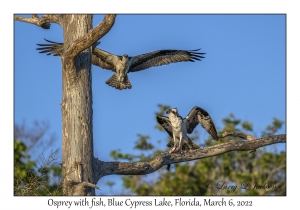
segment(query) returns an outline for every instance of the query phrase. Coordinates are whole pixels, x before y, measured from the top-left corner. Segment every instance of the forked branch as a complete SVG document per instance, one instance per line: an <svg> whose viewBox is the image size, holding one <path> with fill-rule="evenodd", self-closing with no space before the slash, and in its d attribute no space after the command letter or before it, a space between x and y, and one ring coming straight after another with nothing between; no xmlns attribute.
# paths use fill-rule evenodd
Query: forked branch
<svg viewBox="0 0 300 210"><path fill-rule="evenodd" d="M105 15L104 20L94 28L91 30L84 36L75 41L68 49L65 55L66 60L67 59L72 59L85 49L91 46L95 43L106 34L108 33L111 28L114 24L116 15L110 14L109 15Z"/></svg>
<svg viewBox="0 0 300 210"><path fill-rule="evenodd" d="M159 155L149 162L105 162L95 159L95 169L97 180L104 176L113 174L124 175L143 175L148 174L154 172L163 166L170 164L189 161L199 159L210 157L222 154L227 152L234 151L252 151L258 148L273 144L286 142L286 134L280 134L282 135L269 136L257 139L248 139L251 141L241 141L239 142L232 140L228 142L212 146L206 147L181 154L176 153L170 154L168 153ZM235 134L240 137L241 133L240 132ZM230 133L231 136L234 136L234 133ZM249 134L243 134L246 136Z"/></svg>
<svg viewBox="0 0 300 210"><path fill-rule="evenodd" d="M28 18L26 18L19 16L14 16L14 20L16 20L33 24L38 26L44 29L50 29L50 23L56 23L60 25L61 25L61 16L59 15L53 15L49 14L45 15L40 18L35 14L33 14L32 17Z"/></svg>

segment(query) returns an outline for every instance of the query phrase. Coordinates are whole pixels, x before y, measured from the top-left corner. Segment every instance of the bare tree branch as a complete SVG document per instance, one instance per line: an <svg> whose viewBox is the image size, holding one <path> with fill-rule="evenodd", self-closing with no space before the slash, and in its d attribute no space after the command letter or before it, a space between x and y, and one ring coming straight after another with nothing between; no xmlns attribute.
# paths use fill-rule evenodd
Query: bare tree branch
<svg viewBox="0 0 300 210"><path fill-rule="evenodd" d="M63 56L64 54L64 44L62 43L56 43L51 41L44 38L46 41L51 43L51 42L53 43L49 45L51 46L45 46L45 44L36 44L43 47L41 48L37 48L37 50L40 50L40 53L49 53L46 55L50 55L51 54L55 56ZM92 64L97 66L101 68L110 70L112 67L110 63L106 62L102 59L101 58L101 54L100 49L96 48L96 46L100 44L100 42L96 42L93 46L92 51Z"/></svg>
<svg viewBox="0 0 300 210"><path fill-rule="evenodd" d="M80 196L86 193L85 192L86 187L92 187L90 188L100 189L97 185L87 182L84 181L82 182L68 181L66 187L67 185L67 187L72 189L72 195L75 196Z"/></svg>
<svg viewBox="0 0 300 210"><path fill-rule="evenodd" d="M249 141L243 142L237 142L233 140L228 142L207 147L189 152L184 152L182 155L177 153L170 154L168 153L159 155L149 162L107 162L101 161L95 158L94 171L98 181L103 176L114 174L123 175L143 175L155 172L157 170L163 166L170 164L189 161L199 159L210 157L222 154L227 152L234 151L241 151L254 150L260 147L278 143L282 143L286 142L286 134L280 134L282 135L269 136ZM240 134L238 132L238 137Z"/></svg>
<svg viewBox="0 0 300 210"><path fill-rule="evenodd" d="M49 14L45 15L40 18L35 14L33 14L31 18L26 18L18 16L14 16L14 20L16 20L33 24L38 26L44 29L50 29L50 23L56 23L60 25L61 25L61 16L59 15L53 15Z"/></svg>
<svg viewBox="0 0 300 210"><path fill-rule="evenodd" d="M267 183L269 183L269 180L272 178L273 174L282 169L286 167L286 164L283 164L277 167L272 170L271 171L268 175L267 179L264 181Z"/></svg>
<svg viewBox="0 0 300 210"><path fill-rule="evenodd" d="M223 138L224 138L228 136L234 136L242 138L249 141L255 140L256 138L251 135L241 132L236 131L234 132L229 132L225 130L222 134L222 135L218 137Z"/></svg>
<svg viewBox="0 0 300 210"><path fill-rule="evenodd" d="M114 24L116 15L115 15L109 14L111 15L105 15L104 20L94 28L88 32L85 36L77 40L70 46L65 54L65 58L73 60L80 52L91 46L95 43L106 34L108 33L111 28Z"/></svg>

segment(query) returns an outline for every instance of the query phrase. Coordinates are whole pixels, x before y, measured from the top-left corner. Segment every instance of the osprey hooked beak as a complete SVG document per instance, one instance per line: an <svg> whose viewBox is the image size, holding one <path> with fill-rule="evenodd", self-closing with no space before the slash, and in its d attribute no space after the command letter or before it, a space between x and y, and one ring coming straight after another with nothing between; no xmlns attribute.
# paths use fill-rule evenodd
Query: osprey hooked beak
<svg viewBox="0 0 300 210"><path fill-rule="evenodd" d="M166 114L168 114L172 112L175 114L175 113L179 113L178 112L177 108L174 108L167 110Z"/></svg>
<svg viewBox="0 0 300 210"><path fill-rule="evenodd" d="M127 59L129 57L127 56L129 55L125 54L121 57ZM123 59L122 58L122 60L123 60Z"/></svg>

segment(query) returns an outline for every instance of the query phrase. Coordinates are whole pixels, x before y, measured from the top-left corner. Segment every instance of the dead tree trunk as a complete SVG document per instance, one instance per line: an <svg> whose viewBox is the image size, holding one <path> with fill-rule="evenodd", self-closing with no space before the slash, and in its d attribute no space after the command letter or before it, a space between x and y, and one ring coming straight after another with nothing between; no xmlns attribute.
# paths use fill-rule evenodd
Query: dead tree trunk
<svg viewBox="0 0 300 210"><path fill-rule="evenodd" d="M91 63L104 68L107 64L97 57L92 54L95 43L107 33L113 25L115 20L115 15L105 15L104 20L93 29L92 26L92 15L45 15L39 18L36 14L29 18L15 16L14 19L20 21L30 23L46 29L50 29L50 23L57 23L63 27L64 37L64 49L62 54L60 54L62 63L63 91L63 96L61 104L62 112L63 133L62 143L63 195L95 195L95 188L98 188L95 184L104 176L115 174L124 175L139 175L151 173L166 165L181 162L210 157L232 151L237 151L246 150L253 151L257 148L272 144L286 142L286 135L271 136L258 139L239 132L223 134L225 136L238 136L249 141L238 143L234 141L229 142L188 152L182 155L178 154L163 154L156 157L151 162L104 162L93 157L93 129L92 92Z"/></svg>
<svg viewBox="0 0 300 210"><path fill-rule="evenodd" d="M62 112L62 161L63 195L95 195L95 190L97 181L94 176L93 169L93 129L92 92L91 59L92 49L95 43L108 32L114 23L115 15L106 15L103 22L93 29L92 25L93 15L45 15L40 18L36 15L32 15L31 19L17 16L13 19L37 25L45 29L50 29L50 23L56 23L62 26L64 35L64 53L61 55L63 84L62 83L63 95L61 104Z"/></svg>
<svg viewBox="0 0 300 210"><path fill-rule="evenodd" d="M63 183L63 193L66 195L95 195L95 191L94 188L80 186L82 182L94 183L92 167L93 149L93 136L92 121L93 117L92 112L92 95L91 58L91 48L88 48L75 57L75 66L69 66L70 63L65 56L62 57L63 95L61 106L62 106L62 126L63 130L62 147L62 166L64 182ZM66 49L73 44L75 40L86 35L92 28L92 15L64 15L63 21L64 39Z"/></svg>
<svg viewBox="0 0 300 210"><path fill-rule="evenodd" d="M63 195L95 195L95 191L97 180L95 180L93 170L93 154L92 99L91 55L92 53L92 45L102 36L106 34L113 25L115 16L106 16L105 20L103 25L99 24L96 28L92 30L92 15L62 15L62 25L64 32L65 54L61 56L63 69L63 90L62 111L63 133L62 150L63 156L62 160L63 182Z"/></svg>

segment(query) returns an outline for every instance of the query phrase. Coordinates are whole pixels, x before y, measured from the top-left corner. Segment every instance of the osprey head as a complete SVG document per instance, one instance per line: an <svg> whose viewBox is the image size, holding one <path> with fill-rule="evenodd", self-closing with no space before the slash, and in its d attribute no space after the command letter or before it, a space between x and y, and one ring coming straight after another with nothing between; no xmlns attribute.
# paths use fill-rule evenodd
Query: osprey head
<svg viewBox="0 0 300 210"><path fill-rule="evenodd" d="M168 114L172 113L176 115L178 115L178 111L177 108L173 108L168 110L167 110L166 114Z"/></svg>
<svg viewBox="0 0 300 210"><path fill-rule="evenodd" d="M128 55L126 54L125 53L122 57L122 61L124 57L125 61L126 60L128 59Z"/></svg>
<svg viewBox="0 0 300 210"><path fill-rule="evenodd" d="M125 70L126 66L128 66L128 55L126 54L122 55L124 56L119 56L119 62L118 62L121 68L121 69Z"/></svg>

